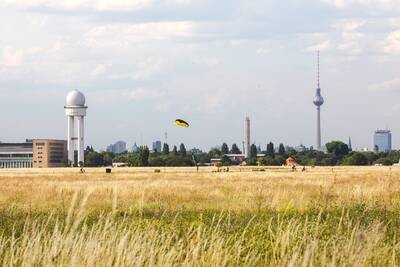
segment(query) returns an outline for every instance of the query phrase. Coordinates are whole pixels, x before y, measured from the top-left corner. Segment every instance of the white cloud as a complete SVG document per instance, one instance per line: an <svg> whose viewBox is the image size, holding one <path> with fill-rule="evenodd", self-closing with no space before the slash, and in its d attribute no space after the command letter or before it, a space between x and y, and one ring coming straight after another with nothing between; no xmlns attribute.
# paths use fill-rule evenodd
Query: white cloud
<svg viewBox="0 0 400 267"><path fill-rule="evenodd" d="M271 53L272 49L267 47L262 47L256 50L257 54L261 55L265 55Z"/></svg>
<svg viewBox="0 0 400 267"><path fill-rule="evenodd" d="M372 84L374 85L369 86L369 90L372 91L392 90L400 90L400 78L394 78L394 79L382 82L383 83Z"/></svg>
<svg viewBox="0 0 400 267"><path fill-rule="evenodd" d="M385 46L384 44L384 49L385 53L394 54L400 54L400 29L399 31L395 31L390 33L386 39Z"/></svg>
<svg viewBox="0 0 400 267"><path fill-rule="evenodd" d="M91 72L91 76L96 77L101 75L105 73L106 73L107 69L107 65L105 64L98 64L94 67L96 68Z"/></svg>
<svg viewBox="0 0 400 267"><path fill-rule="evenodd" d="M316 52L318 50L322 51L327 50L331 48L331 42L330 40L326 40L324 41L323 41L314 45L307 47L306 50L308 52Z"/></svg>
<svg viewBox="0 0 400 267"><path fill-rule="evenodd" d="M108 24L110 25L96 27L92 29L84 35L84 42L88 47L95 48L108 48L125 49L129 48L131 44L153 40L159 41L176 38L190 37L194 35L194 26L192 22L186 21L181 21L179 22L156 22L132 24Z"/></svg>
<svg viewBox="0 0 400 267"><path fill-rule="evenodd" d="M43 51L43 49L35 47L24 49L18 49L11 46L5 46L3 50L2 58L0 58L0 64L1 64L8 67L13 67L20 66L25 61L27 57L37 54Z"/></svg>
<svg viewBox="0 0 400 267"><path fill-rule="evenodd" d="M3 49L3 57L1 63L6 66L17 66L21 64L23 62L25 53L23 50L16 49L10 46L8 46Z"/></svg>
<svg viewBox="0 0 400 267"><path fill-rule="evenodd" d="M366 24L366 22L365 20L357 19L343 19L345 20L340 20L335 22L332 26L333 28L344 31L354 31L358 29L362 26Z"/></svg>
<svg viewBox="0 0 400 267"><path fill-rule="evenodd" d="M347 8L352 6L356 6L363 7L376 10L377 9L383 9L388 10L395 9L399 9L400 1L398 0L322 0L322 2L324 2L337 8L344 9L342 8Z"/></svg>
<svg viewBox="0 0 400 267"><path fill-rule="evenodd" d="M113 1L105 0L59 0L55 1L51 0L0 0L0 4L6 7L14 7L26 9L38 7L59 10L71 11L82 10L107 11L128 11L135 10L151 6L154 0L111 0Z"/></svg>
<svg viewBox="0 0 400 267"><path fill-rule="evenodd" d="M127 98L133 101L140 101L148 99L152 99L160 97L164 94L156 90L152 90L145 88L137 88L126 92Z"/></svg>

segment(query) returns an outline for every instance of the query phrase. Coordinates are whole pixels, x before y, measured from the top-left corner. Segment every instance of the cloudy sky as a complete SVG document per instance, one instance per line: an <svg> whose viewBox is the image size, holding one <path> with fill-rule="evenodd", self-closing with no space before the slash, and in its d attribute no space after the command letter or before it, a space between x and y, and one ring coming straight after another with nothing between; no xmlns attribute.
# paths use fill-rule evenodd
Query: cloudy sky
<svg viewBox="0 0 400 267"><path fill-rule="evenodd" d="M206 149L223 142L241 144L244 116L249 115L252 121L252 140L264 147L267 142L313 145L315 141L315 108L312 103L316 85L316 50L321 49L321 88L326 101L322 109L323 141L335 139L346 141L350 135L356 148L371 147L373 131L378 128L390 128L393 132L393 142L396 149L400 144L400 0L123 0L0 0L0 108L2 120L0 127L0 141L21 141L27 138L66 138L66 120L63 108L66 94L73 88L85 92L89 108L86 123L86 141L99 149L112 142L122 139L130 145L134 142L149 144L156 139L164 140L164 132L168 132L169 143L184 143ZM187 119L193 126L189 129L174 128L173 121L177 118Z"/></svg>

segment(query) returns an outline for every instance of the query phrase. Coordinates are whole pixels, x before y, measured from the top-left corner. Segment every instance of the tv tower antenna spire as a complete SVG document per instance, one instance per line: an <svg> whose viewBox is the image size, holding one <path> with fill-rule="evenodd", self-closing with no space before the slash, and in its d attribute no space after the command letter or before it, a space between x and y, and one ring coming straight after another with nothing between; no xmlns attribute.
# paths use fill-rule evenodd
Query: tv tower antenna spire
<svg viewBox="0 0 400 267"><path fill-rule="evenodd" d="M320 87L320 51L318 48L317 55L317 83L319 89Z"/></svg>

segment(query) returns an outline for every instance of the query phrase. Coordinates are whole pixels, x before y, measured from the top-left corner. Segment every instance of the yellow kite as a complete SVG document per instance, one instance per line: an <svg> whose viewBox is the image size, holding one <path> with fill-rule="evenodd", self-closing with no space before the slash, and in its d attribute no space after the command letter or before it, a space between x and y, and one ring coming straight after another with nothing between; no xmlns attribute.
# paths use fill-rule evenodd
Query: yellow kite
<svg viewBox="0 0 400 267"><path fill-rule="evenodd" d="M177 119L176 121L175 119L175 123L177 126L186 127L184 128L189 128L189 124L183 120L179 119Z"/></svg>

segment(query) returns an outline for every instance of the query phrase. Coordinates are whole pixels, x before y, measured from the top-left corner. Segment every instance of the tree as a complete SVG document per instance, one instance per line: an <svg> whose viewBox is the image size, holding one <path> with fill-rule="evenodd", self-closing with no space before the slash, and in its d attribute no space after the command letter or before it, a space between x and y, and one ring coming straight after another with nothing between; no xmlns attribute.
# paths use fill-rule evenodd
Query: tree
<svg viewBox="0 0 400 267"><path fill-rule="evenodd" d="M87 146L85 150L85 152L95 152L95 151L92 146Z"/></svg>
<svg viewBox="0 0 400 267"><path fill-rule="evenodd" d="M115 156L113 153L109 152L104 152L102 153L103 157L103 163L105 166L109 166L112 165L113 160Z"/></svg>
<svg viewBox="0 0 400 267"><path fill-rule="evenodd" d="M286 151L285 152L285 148L283 144L281 143L279 144L278 153L280 155L284 155Z"/></svg>
<svg viewBox="0 0 400 267"><path fill-rule="evenodd" d="M173 150L173 154L174 156L178 156L177 146L174 145Z"/></svg>
<svg viewBox="0 0 400 267"><path fill-rule="evenodd" d="M227 144L225 143L224 142L221 148L221 151L223 155L228 154L229 154L229 148Z"/></svg>
<svg viewBox="0 0 400 267"><path fill-rule="evenodd" d="M139 154L139 162L140 166L148 166L149 164L149 158L150 152L147 146L146 146L142 148Z"/></svg>
<svg viewBox="0 0 400 267"><path fill-rule="evenodd" d="M92 167L98 167L103 166L104 162L104 157L102 154L92 151L90 153L89 151L85 157L85 166Z"/></svg>
<svg viewBox="0 0 400 267"><path fill-rule="evenodd" d="M179 155L183 157L185 157L187 154L185 145L182 143L180 145L179 151Z"/></svg>
<svg viewBox="0 0 400 267"><path fill-rule="evenodd" d="M257 148L255 144L252 144L250 148L250 158L254 159L257 158L257 154L258 154Z"/></svg>
<svg viewBox="0 0 400 267"><path fill-rule="evenodd" d="M126 161L130 167L139 166L140 166L140 153L128 153L127 155L127 159Z"/></svg>
<svg viewBox="0 0 400 267"><path fill-rule="evenodd" d="M271 142L267 144L267 148L266 155L271 157L274 158L275 154L274 148L274 144Z"/></svg>
<svg viewBox="0 0 400 267"><path fill-rule="evenodd" d="M164 143L163 146L162 154L167 155L169 154L169 145L166 143Z"/></svg>
<svg viewBox="0 0 400 267"><path fill-rule="evenodd" d="M223 155L221 159L221 164L224 166L229 166L233 163L232 162L228 156L224 155Z"/></svg>
<svg viewBox="0 0 400 267"><path fill-rule="evenodd" d="M343 158L346 155L348 155L349 151L348 145L340 141L333 141L326 144L327 151L330 153L332 153L339 159Z"/></svg>
<svg viewBox="0 0 400 267"><path fill-rule="evenodd" d="M230 154L241 154L242 153L236 144L233 144L230 152L232 153Z"/></svg>
<svg viewBox="0 0 400 267"><path fill-rule="evenodd" d="M216 148L212 148L208 153L208 155L212 158L217 158L222 156L222 154L221 150L220 150Z"/></svg>
<svg viewBox="0 0 400 267"><path fill-rule="evenodd" d="M368 158L362 153L355 153L350 156L346 157L343 161L343 164L346 165L361 166L368 165Z"/></svg>

